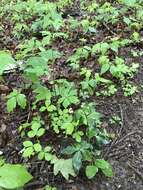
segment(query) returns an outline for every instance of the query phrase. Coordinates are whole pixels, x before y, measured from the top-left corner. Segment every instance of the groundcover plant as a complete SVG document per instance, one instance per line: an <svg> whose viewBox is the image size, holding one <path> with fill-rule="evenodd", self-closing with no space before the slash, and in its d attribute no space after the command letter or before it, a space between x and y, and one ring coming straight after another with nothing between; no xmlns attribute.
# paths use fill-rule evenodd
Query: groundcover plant
<svg viewBox="0 0 143 190"><path fill-rule="evenodd" d="M114 172L109 162L102 157L102 147L107 144L112 140L112 136L103 125L104 115L97 110L96 105L96 99L101 98L109 98L120 93L124 96L132 96L141 89L133 82L134 75L138 72L139 62L127 62L126 58L121 55L121 52L124 47L132 47L136 44L142 46L143 40L140 34L143 26L143 0L135 0L98 1L70 0L49 1L39 0L29 0L25 1L19 0L1 0L0 15L0 70L1 84L5 84L9 75L21 77L21 81L17 84L17 82L8 89L4 102L5 108L9 116L15 118L18 112L27 114L25 118L20 121L13 130L19 139L19 153L20 161L9 163L5 155L1 151L0 166L0 189L12 189L23 188L25 184L32 180L32 175L28 171L30 165L36 161L46 163L52 176L59 178L60 175L66 180L73 180L82 174L87 181L95 177L97 173L105 175L107 177L112 177ZM56 188L45 182L39 185L42 189L49 190L55 190ZM143 56L142 52L132 49L128 52L132 57ZM109 121L112 123L116 122L120 125L121 121L118 116L114 117Z"/></svg>

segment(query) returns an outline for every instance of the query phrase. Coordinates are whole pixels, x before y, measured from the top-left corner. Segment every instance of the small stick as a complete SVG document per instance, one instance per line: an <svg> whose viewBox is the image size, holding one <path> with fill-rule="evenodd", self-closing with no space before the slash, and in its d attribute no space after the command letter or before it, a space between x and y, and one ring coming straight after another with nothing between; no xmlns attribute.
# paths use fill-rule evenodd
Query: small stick
<svg viewBox="0 0 143 190"><path fill-rule="evenodd" d="M129 167L131 169L137 174L139 178L143 181L143 176L140 172L127 162L127 164Z"/></svg>

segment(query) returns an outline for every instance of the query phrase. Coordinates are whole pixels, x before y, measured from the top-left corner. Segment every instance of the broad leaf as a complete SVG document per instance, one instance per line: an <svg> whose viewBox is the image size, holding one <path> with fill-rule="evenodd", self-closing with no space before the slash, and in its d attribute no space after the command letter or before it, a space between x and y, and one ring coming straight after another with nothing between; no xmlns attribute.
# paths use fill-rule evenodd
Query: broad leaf
<svg viewBox="0 0 143 190"><path fill-rule="evenodd" d="M0 74L1 76L6 69L7 71L7 67L15 63L15 62L10 53L9 52L1 51L0 52Z"/></svg>
<svg viewBox="0 0 143 190"><path fill-rule="evenodd" d="M18 165L5 164L1 167L0 168L0 187L8 189L13 189L18 188L23 186L32 179L32 178L31 174L29 174L24 166Z"/></svg>
<svg viewBox="0 0 143 190"><path fill-rule="evenodd" d="M66 159L68 160L62 159L56 159L54 165L54 175L56 175L60 172L67 181L69 179L69 175L74 176L75 176L75 174L72 163L72 159Z"/></svg>
<svg viewBox="0 0 143 190"><path fill-rule="evenodd" d="M18 94L17 98L17 102L20 107L24 109L25 109L26 105L26 96L23 94Z"/></svg>
<svg viewBox="0 0 143 190"><path fill-rule="evenodd" d="M123 3L128 6L132 6L131 7L135 5L137 1L138 0L122 0Z"/></svg>
<svg viewBox="0 0 143 190"><path fill-rule="evenodd" d="M60 152L63 154L70 155L74 153L78 150L76 147L72 146L69 146L67 147Z"/></svg>
<svg viewBox="0 0 143 190"><path fill-rule="evenodd" d="M82 155L80 151L79 151L75 153L72 159L74 168L76 171L79 171L82 165Z"/></svg>
<svg viewBox="0 0 143 190"><path fill-rule="evenodd" d="M101 70L101 74L103 74L107 72L109 70L110 66L109 64L104 64L103 66L102 64Z"/></svg>
<svg viewBox="0 0 143 190"><path fill-rule="evenodd" d="M16 107L16 97L14 97L10 98L7 102L7 109L9 113L13 111Z"/></svg>
<svg viewBox="0 0 143 190"><path fill-rule="evenodd" d="M94 177L98 171L98 168L96 166L92 165L88 165L86 168L86 176L90 179Z"/></svg>
<svg viewBox="0 0 143 190"><path fill-rule="evenodd" d="M106 175L104 176L110 177L114 176L113 175L112 167L111 166L108 162L103 159L97 159L95 163L96 166L102 170L102 172Z"/></svg>

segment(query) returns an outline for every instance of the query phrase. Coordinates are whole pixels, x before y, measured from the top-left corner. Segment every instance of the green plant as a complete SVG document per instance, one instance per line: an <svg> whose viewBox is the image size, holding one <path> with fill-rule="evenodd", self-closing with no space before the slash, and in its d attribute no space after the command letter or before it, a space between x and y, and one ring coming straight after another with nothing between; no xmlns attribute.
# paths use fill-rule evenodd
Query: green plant
<svg viewBox="0 0 143 190"><path fill-rule="evenodd" d="M35 117L35 119L34 117L30 125L30 129L27 134L29 138L30 136L30 138L37 137L38 138L42 136L45 132L45 128L43 127L42 126L43 122L41 121L39 117Z"/></svg>
<svg viewBox="0 0 143 190"><path fill-rule="evenodd" d="M0 188L9 189L13 189L22 187L32 179L32 178L31 174L27 172L27 170L24 166L17 164L13 165L15 164L4 164L0 166Z"/></svg>
<svg viewBox="0 0 143 190"><path fill-rule="evenodd" d="M53 159L51 163L54 164L54 175L56 175L60 172L62 174L64 178L68 180L69 179L69 175L74 176L75 176L75 174L72 163L72 159L60 159L54 158L56 159Z"/></svg>
<svg viewBox="0 0 143 190"><path fill-rule="evenodd" d="M58 110L58 112L55 112L53 113L51 119L52 117L52 126L55 132L58 133L61 131L59 130L64 130L64 133L67 135L72 135L75 129L78 125L78 121L74 121L74 119L72 115L72 113L71 115L68 109L63 109L65 110Z"/></svg>
<svg viewBox="0 0 143 190"><path fill-rule="evenodd" d="M47 186L43 189L45 190L57 190L57 188L55 187L51 187L53 186L45 185Z"/></svg>
<svg viewBox="0 0 143 190"><path fill-rule="evenodd" d="M121 126L122 123L121 118L117 115L113 116L112 117L110 120L110 123L113 124L120 124Z"/></svg>
<svg viewBox="0 0 143 190"><path fill-rule="evenodd" d="M33 144L32 141L24 141L23 143L24 149L22 150L23 154L23 157L28 158L29 158L36 153L40 153L38 152L42 151L42 146L38 143Z"/></svg>
<svg viewBox="0 0 143 190"><path fill-rule="evenodd" d="M77 91L73 85L72 83L66 83L68 84L57 86L56 87L56 95L61 97L59 98L58 103L61 104L61 102L64 107L65 108L69 107L71 104L78 104L79 102L78 96L77 95Z"/></svg>
<svg viewBox="0 0 143 190"><path fill-rule="evenodd" d="M123 86L124 96L130 96L136 93L137 91L138 93L138 89L137 86L132 86L134 85L128 83Z"/></svg>
<svg viewBox="0 0 143 190"><path fill-rule="evenodd" d="M86 176L90 179L94 177L99 170L101 170L104 174L104 175L108 177L112 177L113 175L112 168L110 164L106 161L103 159L96 159L95 163L91 165L86 166Z"/></svg>
<svg viewBox="0 0 143 190"><path fill-rule="evenodd" d="M52 147L48 146L46 147L39 152L38 155L38 159L41 160L51 161L53 158L53 154L50 153L52 149Z"/></svg>
<svg viewBox="0 0 143 190"><path fill-rule="evenodd" d="M24 94L20 93L21 92L15 89L6 97L8 98L7 105L7 109L9 113L11 112L15 109L17 104L23 109L25 109L27 101L26 98L26 97Z"/></svg>
<svg viewBox="0 0 143 190"><path fill-rule="evenodd" d="M82 68L80 73L81 75L82 77L82 75L86 77L85 78L81 83L82 88L81 92L82 94L86 92L86 91L91 95L95 94L94 93L94 92L96 85L96 81L92 76L91 70L85 69L87 68Z"/></svg>
<svg viewBox="0 0 143 190"><path fill-rule="evenodd" d="M12 57L10 53L11 52L1 51L0 52L0 75L2 75L5 70L9 70L11 66L11 65L15 64L15 61Z"/></svg>

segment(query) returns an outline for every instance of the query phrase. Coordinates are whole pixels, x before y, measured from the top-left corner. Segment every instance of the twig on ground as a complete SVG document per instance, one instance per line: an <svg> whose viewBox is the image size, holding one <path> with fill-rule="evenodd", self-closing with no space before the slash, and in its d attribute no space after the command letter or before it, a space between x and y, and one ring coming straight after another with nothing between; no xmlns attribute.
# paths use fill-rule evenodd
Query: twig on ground
<svg viewBox="0 0 143 190"><path fill-rule="evenodd" d="M106 23L103 23L103 24L105 27L111 34L116 35L118 35L110 29Z"/></svg>
<svg viewBox="0 0 143 190"><path fill-rule="evenodd" d="M131 169L137 174L139 178L143 181L143 175L136 169L128 162L127 163L127 164L129 167Z"/></svg>

